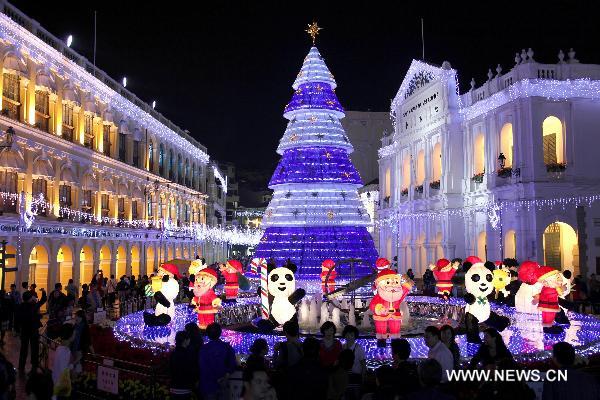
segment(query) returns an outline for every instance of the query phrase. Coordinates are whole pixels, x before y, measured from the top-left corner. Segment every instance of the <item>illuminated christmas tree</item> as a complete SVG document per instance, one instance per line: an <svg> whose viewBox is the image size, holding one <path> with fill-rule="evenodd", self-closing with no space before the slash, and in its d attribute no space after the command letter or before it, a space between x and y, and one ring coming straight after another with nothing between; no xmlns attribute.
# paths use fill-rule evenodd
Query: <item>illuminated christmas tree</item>
<svg viewBox="0 0 600 400"><path fill-rule="evenodd" d="M357 189L362 186L361 178L349 158L353 148L340 122L344 112L335 94L336 82L324 62L317 48L312 46L293 85L295 91L291 100L285 108L283 116L290 121L276 152L283 155L268 185L275 192L263 218L264 234L257 248L255 257L272 258L281 266L288 258L298 266L298 276L317 276L321 271L321 262L331 257L339 265L341 260L352 258L362 259L366 265L373 265L377 255L372 238L365 228L370 224L369 217L358 196ZM356 266L356 275L364 275L372 271L366 266Z"/></svg>

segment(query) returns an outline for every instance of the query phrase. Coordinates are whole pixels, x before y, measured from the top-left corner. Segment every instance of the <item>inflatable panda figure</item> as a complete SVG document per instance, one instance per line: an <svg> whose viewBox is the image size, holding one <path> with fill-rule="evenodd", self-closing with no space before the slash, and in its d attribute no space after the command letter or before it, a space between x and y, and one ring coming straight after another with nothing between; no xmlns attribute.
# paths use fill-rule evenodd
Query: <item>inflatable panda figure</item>
<svg viewBox="0 0 600 400"><path fill-rule="evenodd" d="M463 266L465 273L465 286L467 293L464 297L467 304L465 308L465 322L467 333L467 341L471 343L482 343L479 334L479 323L483 323L502 332L509 324L509 318L497 314L490 309L490 304L487 297L494 291L493 280L494 263L490 263L486 264L479 262L474 264Z"/></svg>
<svg viewBox="0 0 600 400"><path fill-rule="evenodd" d="M174 301L179 293L179 284L177 281L179 274L178 268L172 264L163 264L159 269L159 275L162 275L160 290L154 293L154 297L157 302L154 314L146 312L143 315L145 324L148 326L165 326L173 320L175 312L175 306Z"/></svg>
<svg viewBox="0 0 600 400"><path fill-rule="evenodd" d="M296 289L295 273L297 269L296 265L288 262L285 266L279 267L275 267L272 263L268 267L268 276L267 280L268 284L270 318L268 321L262 320L259 327L261 331L267 331L284 324L286 322L297 318L296 304L300 302L305 295L304 289Z"/></svg>
<svg viewBox="0 0 600 400"><path fill-rule="evenodd" d="M175 306L174 302L179 292L179 286L178 282L174 279L164 274L162 284L160 292L168 302L168 305L164 305L159 302L155 308L155 315L158 316L165 314L169 316L171 320L173 320L175 311Z"/></svg>

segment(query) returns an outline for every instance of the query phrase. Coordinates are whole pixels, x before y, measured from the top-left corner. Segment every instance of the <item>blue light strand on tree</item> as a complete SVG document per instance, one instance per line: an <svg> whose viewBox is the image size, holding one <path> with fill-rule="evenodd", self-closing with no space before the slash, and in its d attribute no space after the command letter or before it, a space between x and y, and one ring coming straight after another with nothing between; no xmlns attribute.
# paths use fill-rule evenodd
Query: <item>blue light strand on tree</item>
<svg viewBox="0 0 600 400"><path fill-rule="evenodd" d="M276 169L274 174L268 186L287 183L305 183L326 182L355 184L361 187L361 180L359 175L352 163L347 152L344 150L332 147L306 147L286 150Z"/></svg>

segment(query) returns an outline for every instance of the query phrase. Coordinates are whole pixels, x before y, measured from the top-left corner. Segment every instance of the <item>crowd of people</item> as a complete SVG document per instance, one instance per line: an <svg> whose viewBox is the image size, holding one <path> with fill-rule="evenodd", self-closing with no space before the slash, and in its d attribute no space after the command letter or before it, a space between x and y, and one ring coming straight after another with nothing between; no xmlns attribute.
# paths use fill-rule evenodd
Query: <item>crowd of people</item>
<svg viewBox="0 0 600 400"><path fill-rule="evenodd" d="M348 325L338 334L336 325L328 321L322 324L319 336L301 337L298 324L292 320L283 325L284 340L271 349L265 339L259 338L253 342L248 358L242 361L230 345L221 339L221 327L216 323L209 325L204 334L194 322L186 325L185 330L175 333L175 347L169 356L170 394L173 399L209 399L240 398L245 400L294 399L354 400L389 399L465 399L502 398L535 399L535 392L524 382L451 381L449 371L469 370L520 369L525 367L516 363L499 333L491 327L484 331L482 344L468 363L461 359L455 329L450 325L426 327L423 340L428 349L428 358L419 362L413 362L410 343L405 339L392 339L391 344L392 364L368 369L366 350L360 345L358 328ZM78 288L71 278L65 287L58 282L50 293L24 282L19 291L14 283L8 292L0 291L0 346L4 345L5 333L13 331L20 339L20 351L17 371L23 374L29 357L31 366L27 387L30 398L45 399L53 395L58 398L70 398L70 382L68 377L81 371L83 354L93 351L89 324L93 314L99 307L112 308L133 301L144 301L148 298L147 287L152 285L152 276L105 277L99 270L90 282ZM552 368L568 369L569 381L554 384L546 382L543 389L543 399L559 399L564 393L577 394L578 400L600 398L597 382L590 376L576 369L576 357L573 347L564 341L553 346ZM42 309L45 304L48 315L47 334L59 341L50 374L39 368L39 347ZM587 282L577 276L574 281L573 301L595 299L600 289L600 284L593 275ZM0 352L0 400L7 398L15 378L12 365ZM423 276L422 293L436 295L436 279L429 268ZM464 275L459 268L452 280L454 284L451 296L458 296ZM186 296L189 280L185 273L179 280L181 301ZM236 386L231 382L241 382L241 391L237 392ZM406 274L414 281L414 275L410 269Z"/></svg>
<svg viewBox="0 0 600 400"><path fill-rule="evenodd" d="M321 337L307 336L301 340L298 324L289 320L283 327L285 340L275 345L272 357L268 358L269 347L265 339L259 338L252 344L249 357L243 362L239 362L232 347L221 339L221 327L214 322L206 329L207 343L201 339L201 334L192 323L176 335L176 347L170 357L171 387L171 399L186 400L192 398L211 399L240 398L244 400L301 399L345 400L446 399L536 399L535 391L525 382L463 381L452 380L450 371L467 370L519 370L525 368L516 362L497 331L491 328L485 330L483 343L468 363L462 363L453 328L447 325L440 328L431 325L425 329L425 343L429 350L427 359L417 363L411 360L411 345L407 339L395 339L391 340L392 364L380 366L371 372L367 369L365 349L357 342L359 329L350 325L345 326L338 339L335 324L326 321L321 327ZM567 382L546 382L543 387L543 399L562 399L566 393L579 400L600 398L599 386L593 377L577 369L577 359L574 348L564 341L553 345L550 368L568 370ZM235 393L235 385L227 384L241 378L243 385L240 393Z"/></svg>

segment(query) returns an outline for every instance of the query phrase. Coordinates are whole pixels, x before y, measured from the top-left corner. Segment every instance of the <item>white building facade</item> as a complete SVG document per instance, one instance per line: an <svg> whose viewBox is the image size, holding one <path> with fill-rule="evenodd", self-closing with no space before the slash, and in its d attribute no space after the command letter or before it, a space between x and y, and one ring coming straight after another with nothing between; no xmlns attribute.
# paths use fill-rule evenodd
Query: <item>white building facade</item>
<svg viewBox="0 0 600 400"><path fill-rule="evenodd" d="M400 270L411 268L420 277L430 263L441 257L450 258L476 255L483 259L497 260L509 257L521 261L529 259L558 268L567 268L585 276L600 270L600 172L596 150L600 145L600 66L578 63L572 50L566 56L560 51L558 64L543 64L535 61L531 50L516 55L514 66L505 74L499 65L494 73L488 71L488 80L478 88L472 80L471 91L458 95L457 74L446 61L441 68L414 60L392 104L391 113L395 121L394 134L383 139L379 152L380 176L380 206L378 212L381 256L397 257Z"/></svg>

